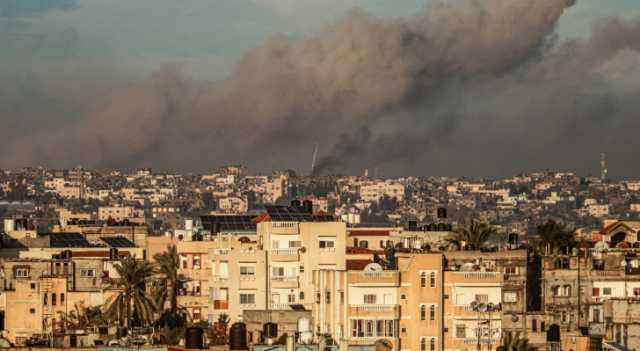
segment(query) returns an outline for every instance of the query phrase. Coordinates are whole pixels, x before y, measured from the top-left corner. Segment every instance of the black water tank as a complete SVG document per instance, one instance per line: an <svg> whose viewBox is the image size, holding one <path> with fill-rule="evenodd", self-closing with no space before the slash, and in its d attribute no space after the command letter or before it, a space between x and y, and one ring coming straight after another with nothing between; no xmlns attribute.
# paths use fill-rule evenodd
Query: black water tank
<svg viewBox="0 0 640 351"><path fill-rule="evenodd" d="M263 336L266 338L276 338L278 334L278 325L275 323L265 323L263 327Z"/></svg>
<svg viewBox="0 0 640 351"><path fill-rule="evenodd" d="M305 212L309 213L313 213L313 204L311 200L304 200L302 206Z"/></svg>
<svg viewBox="0 0 640 351"><path fill-rule="evenodd" d="M547 331L547 342L560 342L561 335L560 334L560 326L556 324L552 324Z"/></svg>
<svg viewBox="0 0 640 351"><path fill-rule="evenodd" d="M120 338L126 337L128 334L128 329L125 327L118 327L117 330L117 337Z"/></svg>
<svg viewBox="0 0 640 351"><path fill-rule="evenodd" d="M229 340L230 350L248 350L247 343L247 335L246 324L239 322L232 324L229 334Z"/></svg>
<svg viewBox="0 0 640 351"><path fill-rule="evenodd" d="M186 329L185 338L185 345L187 349L203 349L203 330L200 328L192 327Z"/></svg>

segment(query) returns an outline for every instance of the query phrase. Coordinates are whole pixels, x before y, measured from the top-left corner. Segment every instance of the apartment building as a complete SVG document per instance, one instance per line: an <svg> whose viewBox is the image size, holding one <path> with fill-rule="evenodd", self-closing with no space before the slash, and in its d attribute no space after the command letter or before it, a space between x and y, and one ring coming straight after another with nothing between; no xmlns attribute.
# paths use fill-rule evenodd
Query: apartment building
<svg viewBox="0 0 640 351"><path fill-rule="evenodd" d="M210 314L212 319L224 312L233 320L241 319L243 310L289 310L291 305L300 305L311 310L314 299L313 272L319 270L345 270L345 247L346 227L344 223L335 221L332 216L315 215L300 207L266 206L266 212L253 219L257 224L255 238L235 235L220 235L215 239L219 246L208 251L212 261L212 276L210 281L212 307Z"/></svg>
<svg viewBox="0 0 640 351"><path fill-rule="evenodd" d="M131 222L140 223L144 223L145 218L145 214L143 209L132 206L100 206L98 209L98 219L102 221L113 220L117 222L121 222L125 220Z"/></svg>
<svg viewBox="0 0 640 351"><path fill-rule="evenodd" d="M61 313L68 313L74 310L76 306L101 306L116 292L109 289L108 278L118 278L113 265L121 255L132 255L134 251L125 250L118 253L103 249L89 250L84 247L59 249L57 254L45 254L37 250L24 256L41 256L37 258L24 258L4 259L0 266L2 277L0 287L0 314L3 318L5 335L9 341L17 345L24 345L25 341L33 335L41 335L56 336L60 329L59 320Z"/></svg>

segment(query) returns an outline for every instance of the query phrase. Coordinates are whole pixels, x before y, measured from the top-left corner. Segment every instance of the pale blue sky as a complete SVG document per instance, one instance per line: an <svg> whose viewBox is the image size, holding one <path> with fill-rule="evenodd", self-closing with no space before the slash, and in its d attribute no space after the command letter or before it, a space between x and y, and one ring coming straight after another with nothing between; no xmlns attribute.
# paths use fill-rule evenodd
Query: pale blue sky
<svg viewBox="0 0 640 351"><path fill-rule="evenodd" d="M106 62L128 75L141 76L163 63L183 63L191 73L202 79L215 80L226 76L242 53L261 44L266 38L277 33L299 36L318 30L354 7L360 7L378 15L388 17L409 15L418 12L429 0L167 0L6 0L5 5L0 4L0 44L18 59L34 66L43 60L49 63L58 61L73 62L80 58L94 62ZM563 37L587 35L592 19L605 16L634 16L640 14L640 0L578 0L578 4L568 11L560 22L559 31ZM16 1L35 4L30 8L16 7ZM78 4L72 9L67 9L74 1ZM61 3L66 10L55 9Z"/></svg>

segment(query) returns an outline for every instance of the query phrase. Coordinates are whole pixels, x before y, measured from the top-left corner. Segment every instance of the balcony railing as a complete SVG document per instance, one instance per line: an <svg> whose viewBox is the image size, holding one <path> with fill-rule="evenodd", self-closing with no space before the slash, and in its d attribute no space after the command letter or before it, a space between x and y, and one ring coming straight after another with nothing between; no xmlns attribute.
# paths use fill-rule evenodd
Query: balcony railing
<svg viewBox="0 0 640 351"><path fill-rule="evenodd" d="M455 275L459 277L463 277L464 279L477 280L493 280L499 278L502 274L498 272L454 272Z"/></svg>
<svg viewBox="0 0 640 351"><path fill-rule="evenodd" d="M348 279L350 284L363 286L370 285L384 285L399 286L400 282L400 276L398 272L394 271L376 271L374 272L359 271L355 272L348 272Z"/></svg>
<svg viewBox="0 0 640 351"><path fill-rule="evenodd" d="M271 251L272 255L287 256L292 255L290 256L297 255L298 255L299 249L300 248L285 248L283 249L272 249Z"/></svg>

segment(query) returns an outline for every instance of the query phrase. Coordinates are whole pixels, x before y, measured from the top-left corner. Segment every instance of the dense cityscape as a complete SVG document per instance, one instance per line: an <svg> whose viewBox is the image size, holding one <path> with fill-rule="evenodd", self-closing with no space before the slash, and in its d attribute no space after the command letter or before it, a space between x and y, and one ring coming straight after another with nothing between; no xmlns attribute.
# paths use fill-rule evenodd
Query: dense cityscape
<svg viewBox="0 0 640 351"><path fill-rule="evenodd" d="M640 166L635 151L640 149L640 0L0 0L0 349L122 351L640 351Z"/></svg>
<svg viewBox="0 0 640 351"><path fill-rule="evenodd" d="M4 220L0 253L0 325L5 343L18 346L119 346L153 344L199 346L231 344L231 349L256 348L292 342L326 348L380 348L422 351L507 348L513 349L614 350L636 349L640 344L640 259L635 256L640 247L640 180L609 180L604 155L599 177L584 177L568 172L535 172L502 179L471 179L447 177L375 178L365 169L360 176L301 176L292 171L280 171L267 175L253 175L243 166L225 166L205 175L160 173L147 169L101 172L78 168L60 170L32 168L0 172L0 214Z"/></svg>

